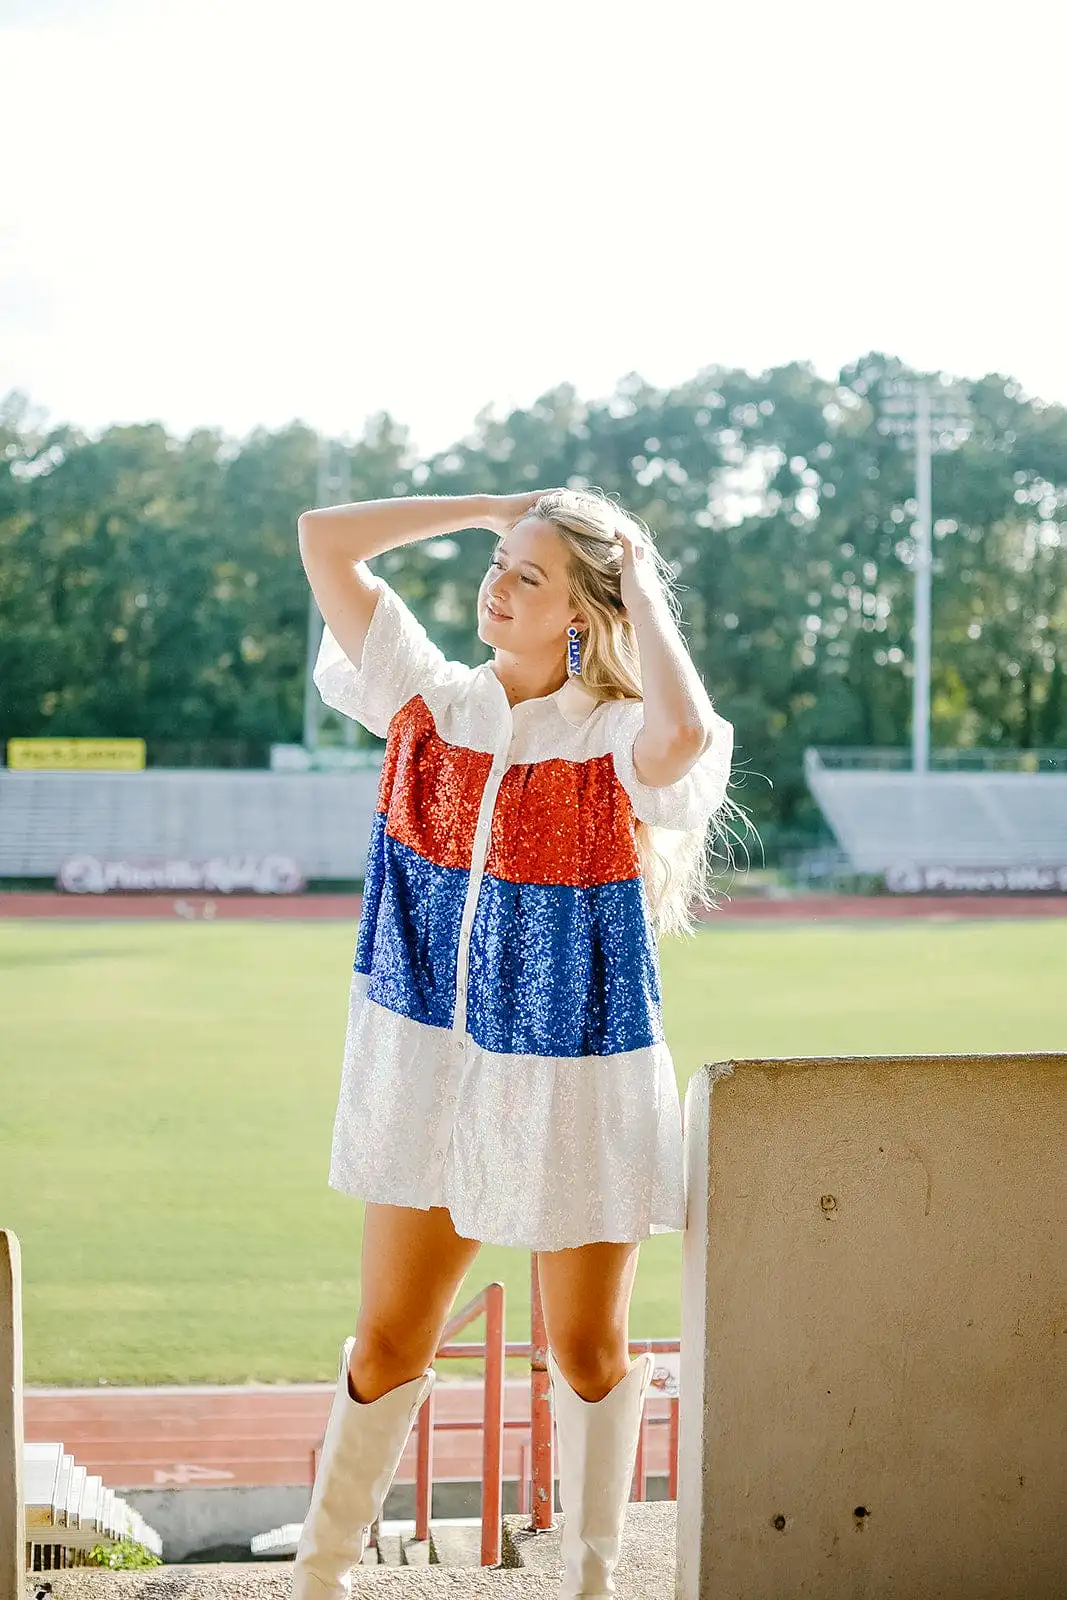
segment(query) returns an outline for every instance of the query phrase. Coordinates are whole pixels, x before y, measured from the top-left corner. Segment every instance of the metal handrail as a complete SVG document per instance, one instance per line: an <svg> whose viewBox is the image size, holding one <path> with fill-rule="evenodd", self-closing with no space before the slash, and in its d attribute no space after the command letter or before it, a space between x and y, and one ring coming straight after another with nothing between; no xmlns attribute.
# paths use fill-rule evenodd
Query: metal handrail
<svg viewBox="0 0 1067 1600"><path fill-rule="evenodd" d="M435 1421L434 1388L419 1409L416 1425L416 1498L415 1538L421 1542L429 1539L432 1505L434 1432L483 1429L481 1565L496 1566L501 1558L503 1483L503 1448L505 1429L520 1430L527 1434L520 1448L518 1512L531 1514L530 1532L553 1527L554 1494L553 1425L547 1357L547 1340L537 1274L536 1253L531 1254L531 1341L505 1340L505 1292L503 1283L491 1282L449 1319L442 1331L434 1360L485 1358L485 1395L482 1421ZM647 1427L668 1423L668 1498L677 1499L679 1401L671 1396L667 1416L650 1418L643 1408L629 1498L643 1502L647 1492ZM531 1421L503 1419L505 1359L529 1359L531 1372ZM679 1352L679 1338L629 1340L629 1354ZM486 1334L485 1341L459 1341L453 1336L485 1312Z"/></svg>
<svg viewBox="0 0 1067 1600"><path fill-rule="evenodd" d="M494 1566L500 1563L503 1486L504 1383L505 1361L505 1290L503 1284L494 1280L450 1318L443 1329L435 1359L480 1353L485 1357L483 1440L481 1564ZM434 1390L430 1390L417 1417L416 1472L416 1541L429 1539L433 1477ZM484 1312L486 1319L486 1337L483 1344L451 1343L452 1337Z"/></svg>

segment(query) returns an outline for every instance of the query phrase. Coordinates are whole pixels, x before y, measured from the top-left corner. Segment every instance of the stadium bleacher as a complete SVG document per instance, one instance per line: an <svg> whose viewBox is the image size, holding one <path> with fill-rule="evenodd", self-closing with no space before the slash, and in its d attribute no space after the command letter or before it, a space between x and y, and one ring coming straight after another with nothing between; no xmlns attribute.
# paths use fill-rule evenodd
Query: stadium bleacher
<svg viewBox="0 0 1067 1600"><path fill-rule="evenodd" d="M351 879L361 877L379 784L375 769L339 773L180 769L151 769L133 773L29 772L0 769L0 878L54 877L65 859L81 855L134 861L282 856L293 857L308 879Z"/></svg>
<svg viewBox="0 0 1067 1600"><path fill-rule="evenodd" d="M884 770L864 760L853 766L827 762L817 749L804 752L807 784L855 871L877 874L900 868L1067 868L1067 771L935 770L920 775L906 770Z"/></svg>
<svg viewBox="0 0 1067 1600"><path fill-rule="evenodd" d="M353 880L362 875L379 782L377 768L340 772L283 772L188 769L150 769L133 773L0 771L0 878L56 878L64 861L80 856L135 862L290 857L309 880ZM878 762L879 752L829 752L807 749L804 775L853 872L878 874L909 868L1067 869L1067 761L1050 771L936 770L921 775Z"/></svg>
<svg viewBox="0 0 1067 1600"><path fill-rule="evenodd" d="M26 1442L23 1447L23 1472L26 1538L29 1570L47 1570L82 1560L92 1547L130 1539L161 1558L163 1543L158 1533L95 1474L88 1474L64 1448L62 1442Z"/></svg>

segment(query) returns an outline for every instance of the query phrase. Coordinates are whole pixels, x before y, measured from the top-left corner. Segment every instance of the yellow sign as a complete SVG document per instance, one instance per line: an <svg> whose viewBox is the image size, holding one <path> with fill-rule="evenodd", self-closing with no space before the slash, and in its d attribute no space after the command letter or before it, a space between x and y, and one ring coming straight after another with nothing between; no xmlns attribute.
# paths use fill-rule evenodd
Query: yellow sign
<svg viewBox="0 0 1067 1600"><path fill-rule="evenodd" d="M104 739L84 737L58 738L11 738L7 744L7 764L9 769L27 771L138 771L146 768L146 744L143 738L124 738Z"/></svg>

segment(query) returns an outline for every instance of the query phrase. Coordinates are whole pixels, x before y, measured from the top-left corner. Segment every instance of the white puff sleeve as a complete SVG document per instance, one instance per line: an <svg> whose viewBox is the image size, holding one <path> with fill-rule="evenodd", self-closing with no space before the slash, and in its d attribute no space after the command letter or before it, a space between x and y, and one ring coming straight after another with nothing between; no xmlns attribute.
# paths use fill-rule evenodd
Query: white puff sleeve
<svg viewBox="0 0 1067 1600"><path fill-rule="evenodd" d="M639 781L634 765L633 744L643 724L643 702L636 700L619 701L618 723L612 751L616 775L630 799L636 817L652 825L672 829L687 830L705 827L725 799L731 769L734 730L730 722L713 712L712 740L693 765L680 779L666 785L650 786Z"/></svg>
<svg viewBox="0 0 1067 1600"><path fill-rule="evenodd" d="M353 664L325 624L312 678L325 704L356 721L380 738L386 738L393 715L415 695L470 675L470 668L447 659L397 592L380 577L376 578L379 591L359 662Z"/></svg>

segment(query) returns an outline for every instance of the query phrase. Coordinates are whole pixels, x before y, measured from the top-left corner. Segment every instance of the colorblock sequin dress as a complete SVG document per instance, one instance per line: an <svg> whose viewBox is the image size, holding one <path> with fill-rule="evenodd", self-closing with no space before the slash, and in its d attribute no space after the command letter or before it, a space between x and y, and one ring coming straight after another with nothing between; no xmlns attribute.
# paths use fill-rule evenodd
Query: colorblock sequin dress
<svg viewBox="0 0 1067 1600"><path fill-rule="evenodd" d="M645 786L636 776L631 749L643 718L641 701L599 701L574 677L555 693L512 706L489 662L474 669L445 658L396 591L378 577L380 591L358 666L325 628L313 676L322 700L387 740L365 872L328 1185L366 1200L422 1208L446 1205L459 1235L485 1242L549 1251L596 1241L631 1241L684 1226L681 1107L672 1058L663 1034L658 956L634 836L634 818L675 830L701 826L725 797L733 744L733 726L716 715L711 743L683 779L662 787Z"/></svg>

